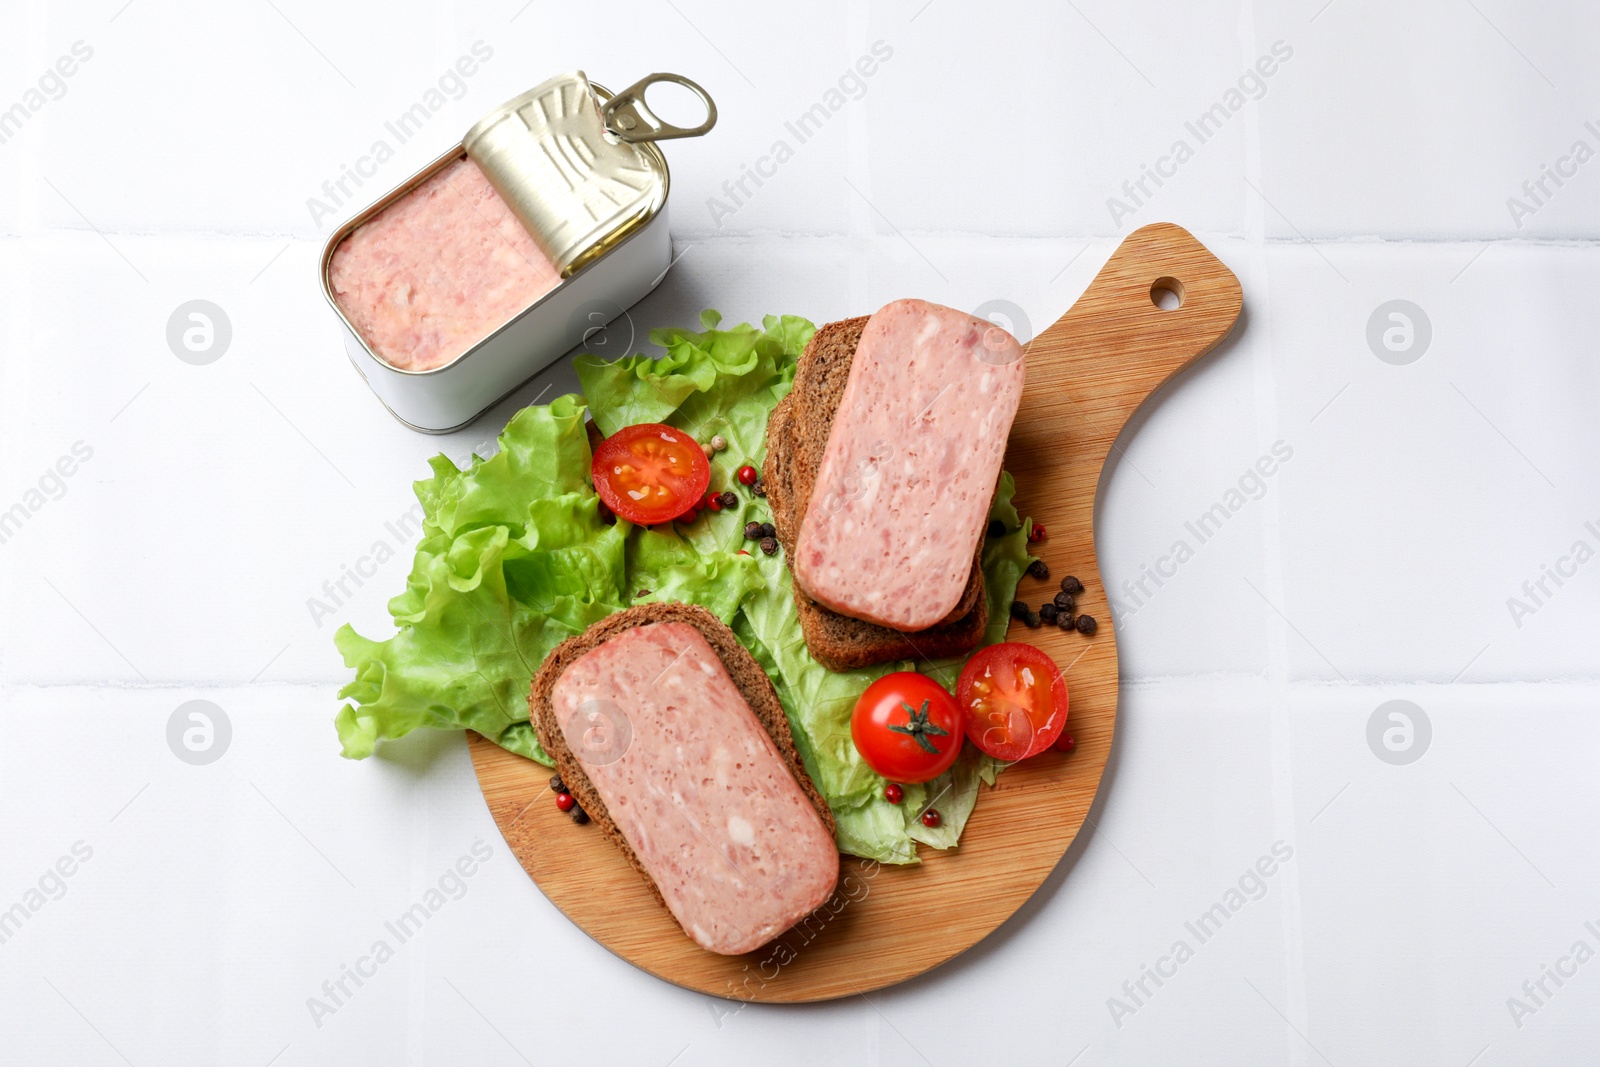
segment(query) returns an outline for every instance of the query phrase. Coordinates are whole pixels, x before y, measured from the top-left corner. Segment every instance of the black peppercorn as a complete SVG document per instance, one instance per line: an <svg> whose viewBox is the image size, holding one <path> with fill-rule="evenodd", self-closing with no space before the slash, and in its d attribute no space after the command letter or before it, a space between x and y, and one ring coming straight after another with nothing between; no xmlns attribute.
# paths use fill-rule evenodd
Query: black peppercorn
<svg viewBox="0 0 1600 1067"><path fill-rule="evenodd" d="M760 539L760 548L765 554L770 556L775 554L778 550L778 543L775 537L767 536Z"/></svg>
<svg viewBox="0 0 1600 1067"><path fill-rule="evenodd" d="M1060 587L1063 592L1074 595L1080 594L1084 591L1084 587L1080 580L1074 576L1065 576L1060 583Z"/></svg>
<svg viewBox="0 0 1600 1067"><path fill-rule="evenodd" d="M755 496L765 498L767 495L763 480L758 476L751 487L751 491Z"/></svg>
<svg viewBox="0 0 1600 1067"><path fill-rule="evenodd" d="M1087 615L1079 615L1076 621L1076 627L1079 632L1086 635L1091 635L1097 630L1097 623L1093 616Z"/></svg>
<svg viewBox="0 0 1600 1067"><path fill-rule="evenodd" d="M560 775L556 774L549 779L549 788L556 793L563 793L568 791Z"/></svg>
<svg viewBox="0 0 1600 1067"><path fill-rule="evenodd" d="M1028 605L1020 600L1011 602L1010 610L1010 614L1013 619L1021 620L1026 618L1029 611Z"/></svg>
<svg viewBox="0 0 1600 1067"><path fill-rule="evenodd" d="M1041 624L1041 618L1040 614L1029 609L1023 621L1030 628L1038 628Z"/></svg>
<svg viewBox="0 0 1600 1067"><path fill-rule="evenodd" d="M1005 535L1006 531L1005 524L1000 520L996 519L990 521L987 532L987 536L991 538L997 538Z"/></svg>
<svg viewBox="0 0 1600 1067"><path fill-rule="evenodd" d="M718 499L723 509L731 509L738 506L739 501L737 496L733 491L729 490L722 493Z"/></svg>
<svg viewBox="0 0 1600 1067"><path fill-rule="evenodd" d="M762 522L759 528L761 537L775 537L776 533L774 525L770 522Z"/></svg>
<svg viewBox="0 0 1600 1067"><path fill-rule="evenodd" d="M585 825L590 821L588 815L581 807L575 806L571 812L571 816L574 822L579 825Z"/></svg>
<svg viewBox="0 0 1600 1067"><path fill-rule="evenodd" d="M1049 570L1047 564L1041 559L1035 559L1027 569L1029 575L1033 578L1043 580L1049 578Z"/></svg>
<svg viewBox="0 0 1600 1067"><path fill-rule="evenodd" d="M1039 613L1044 623L1053 624L1057 621L1057 607L1052 603L1046 603L1039 608Z"/></svg>
<svg viewBox="0 0 1600 1067"><path fill-rule="evenodd" d="M763 535L762 526L759 522L751 521L746 524L744 528L744 537L748 540L759 540Z"/></svg>
<svg viewBox="0 0 1600 1067"><path fill-rule="evenodd" d="M1064 631L1072 631L1075 627L1075 617L1068 611L1059 611L1057 617L1057 623L1060 629Z"/></svg>
<svg viewBox="0 0 1600 1067"><path fill-rule="evenodd" d="M1060 592L1055 596L1053 601L1057 608L1067 612L1071 612L1075 606L1075 601L1072 595L1066 592Z"/></svg>

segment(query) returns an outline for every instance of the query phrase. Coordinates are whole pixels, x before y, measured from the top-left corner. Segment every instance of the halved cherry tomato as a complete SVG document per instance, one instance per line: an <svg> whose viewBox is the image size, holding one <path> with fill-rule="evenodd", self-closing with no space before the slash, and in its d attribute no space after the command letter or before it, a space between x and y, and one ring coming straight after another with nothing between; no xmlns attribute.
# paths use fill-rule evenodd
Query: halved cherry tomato
<svg viewBox="0 0 1600 1067"><path fill-rule="evenodd" d="M892 673L870 684L855 704L851 722L852 738L859 752L872 769L894 783L921 783L939 776L955 762L963 742L963 717L954 697L936 682L921 673L908 671Z"/></svg>
<svg viewBox="0 0 1600 1067"><path fill-rule="evenodd" d="M639 424L626 427L604 440L594 452L591 474L600 499L620 516L636 524L650 525L668 522L689 511L706 492L710 478L710 466L699 444L685 432L664 424Z"/></svg>
<svg viewBox="0 0 1600 1067"><path fill-rule="evenodd" d="M966 714L966 735L979 749L996 758L1009 761L1023 760L1042 751L1055 742L1067 722L1068 694L1065 681L1052 659L1034 646L1018 642L1007 642L984 647L968 661L957 684L957 702Z"/></svg>

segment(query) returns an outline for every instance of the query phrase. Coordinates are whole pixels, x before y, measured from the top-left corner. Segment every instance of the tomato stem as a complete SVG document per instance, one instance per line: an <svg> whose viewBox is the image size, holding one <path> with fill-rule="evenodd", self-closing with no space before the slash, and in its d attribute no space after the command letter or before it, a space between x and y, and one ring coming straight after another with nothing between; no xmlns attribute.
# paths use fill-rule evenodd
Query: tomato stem
<svg viewBox="0 0 1600 1067"><path fill-rule="evenodd" d="M907 726L889 725L887 729L912 737L926 752L937 755L939 751L928 736L948 736L949 732L930 721L930 701L925 698L920 709L913 709L908 703L901 701L901 707L910 715Z"/></svg>

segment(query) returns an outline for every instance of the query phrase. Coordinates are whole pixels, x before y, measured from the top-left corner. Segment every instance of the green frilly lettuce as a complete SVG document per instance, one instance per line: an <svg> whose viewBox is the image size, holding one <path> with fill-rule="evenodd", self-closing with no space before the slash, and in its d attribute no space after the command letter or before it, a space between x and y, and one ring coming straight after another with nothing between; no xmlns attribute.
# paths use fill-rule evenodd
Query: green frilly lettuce
<svg viewBox="0 0 1600 1067"><path fill-rule="evenodd" d="M348 702L335 719L345 756L366 757L379 742L423 726L474 730L514 752L549 765L528 720L526 693L533 673L556 643L629 604L666 600L700 604L725 622L769 673L808 771L836 814L841 850L889 863L917 863L916 844L953 848L984 782L992 784L1001 766L968 746L949 773L930 783L908 786L900 806L883 800L884 781L861 760L850 737L850 712L866 684L894 670L919 669L952 688L965 657L836 673L815 662L801 638L789 574L781 556L740 555L746 522L771 520L766 500L740 490L738 508L690 523L648 528L602 521L588 476L591 454L584 424L586 411L604 435L639 422L667 422L704 441L721 434L729 447L713 456L712 489L732 488L738 467L763 463L767 419L792 384L796 361L815 328L803 318L783 316L721 330L716 312L705 312L699 330L660 329L650 335L666 354L605 361L582 355L574 364L583 392L519 411L500 436L497 453L461 469L443 455L432 460L433 477L415 484L426 517L406 591L389 602L398 633L384 641L367 640L344 625L334 639L354 677L339 693ZM991 513L1009 532L986 540L982 558L991 617L985 643L1003 640L1017 583L1029 562L1024 523L1012 505L1013 480L1004 474ZM917 815L931 804L944 816L938 828L923 827Z"/></svg>

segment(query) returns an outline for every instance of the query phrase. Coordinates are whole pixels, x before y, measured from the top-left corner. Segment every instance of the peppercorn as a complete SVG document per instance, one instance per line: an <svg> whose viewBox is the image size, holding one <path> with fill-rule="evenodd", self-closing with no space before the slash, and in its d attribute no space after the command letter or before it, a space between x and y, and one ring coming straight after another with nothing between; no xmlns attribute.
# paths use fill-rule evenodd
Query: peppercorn
<svg viewBox="0 0 1600 1067"><path fill-rule="evenodd" d="M762 522L760 525L760 536L765 537L775 537L776 533L774 525L770 522Z"/></svg>
<svg viewBox="0 0 1600 1067"><path fill-rule="evenodd" d="M1058 739L1053 746L1055 749L1064 753L1071 753L1075 748L1075 740L1071 734L1063 734Z"/></svg>
<svg viewBox="0 0 1600 1067"><path fill-rule="evenodd" d="M987 536L991 538L997 538L1005 535L1006 531L1005 524L1000 520L996 519L990 521L987 532Z"/></svg>
<svg viewBox="0 0 1600 1067"><path fill-rule="evenodd" d="M1028 605L1020 600L1012 601L1010 608L1010 614L1013 619L1021 620L1026 618L1029 610Z"/></svg>
<svg viewBox="0 0 1600 1067"><path fill-rule="evenodd" d="M554 792L559 793L563 793L567 791L564 783L560 775L556 774L549 779L549 788Z"/></svg>
<svg viewBox="0 0 1600 1067"><path fill-rule="evenodd" d="M674 521L681 524L692 524L698 516L699 511L692 507L677 517Z"/></svg>
<svg viewBox="0 0 1600 1067"><path fill-rule="evenodd" d="M710 443L713 450L719 452L723 451L728 447L728 443L723 435L719 434L713 436Z"/></svg>
<svg viewBox="0 0 1600 1067"><path fill-rule="evenodd" d="M751 521L746 524L744 528L744 537L748 540L758 540L763 536L761 523L755 521Z"/></svg>
<svg viewBox="0 0 1600 1067"><path fill-rule="evenodd" d="M1075 627L1075 617L1068 611L1058 611L1057 622L1058 626L1064 631L1072 631Z"/></svg>
<svg viewBox="0 0 1600 1067"><path fill-rule="evenodd" d="M751 487L751 491L755 496L763 498L767 497L767 492L763 480L758 476Z"/></svg>
<svg viewBox="0 0 1600 1067"><path fill-rule="evenodd" d="M1044 623L1053 624L1057 621L1057 607L1052 603L1047 602L1039 608L1039 613Z"/></svg>
<svg viewBox="0 0 1600 1067"><path fill-rule="evenodd" d="M760 546L763 552L769 556L776 554L779 546L776 537L768 536L760 539Z"/></svg>
<svg viewBox="0 0 1600 1067"><path fill-rule="evenodd" d="M580 807L575 806L571 812L571 816L574 822L579 825L586 825L590 820L586 812Z"/></svg>
<svg viewBox="0 0 1600 1067"><path fill-rule="evenodd" d="M568 812L574 809L576 802L574 798L570 793L562 792L555 797L557 809L563 812Z"/></svg>
<svg viewBox="0 0 1600 1067"><path fill-rule="evenodd" d="M1090 615L1078 615L1076 622L1076 627L1079 632L1086 635L1092 635L1097 630L1097 623L1094 617Z"/></svg>
<svg viewBox="0 0 1600 1067"><path fill-rule="evenodd" d="M1060 583L1061 591L1074 595L1080 594L1084 591L1084 587L1081 581L1074 576L1069 575L1063 578Z"/></svg>
<svg viewBox="0 0 1600 1067"><path fill-rule="evenodd" d="M704 499L704 507L708 508L713 511L720 511L723 507L720 495L715 493L708 493Z"/></svg>
<svg viewBox="0 0 1600 1067"><path fill-rule="evenodd" d="M1035 559L1028 567L1028 574L1035 579L1043 580L1049 578L1049 570L1047 564L1041 559Z"/></svg>
<svg viewBox="0 0 1600 1067"><path fill-rule="evenodd" d="M899 804L902 802L904 795L903 787L895 783L889 783L885 788L884 795L886 800L893 804Z"/></svg>
<svg viewBox="0 0 1600 1067"><path fill-rule="evenodd" d="M921 820L924 825L929 828L936 828L940 826L942 818L939 812L936 809L930 808L922 813Z"/></svg>
<svg viewBox="0 0 1600 1067"><path fill-rule="evenodd" d="M1046 527L1040 524L1034 524L1031 529L1028 535L1028 541L1031 543L1038 543L1044 541L1047 536L1047 532Z"/></svg>
<svg viewBox="0 0 1600 1067"><path fill-rule="evenodd" d="M744 556L748 556L751 554L747 551L742 549L737 552L738 555Z"/></svg>
<svg viewBox="0 0 1600 1067"><path fill-rule="evenodd" d="M643 597L649 595L652 591L648 589L641 589L637 592L636 597Z"/></svg>
<svg viewBox="0 0 1600 1067"><path fill-rule="evenodd" d="M720 497L720 502L723 509L731 509L737 506L739 502L737 495L730 490L722 493Z"/></svg>
<svg viewBox="0 0 1600 1067"><path fill-rule="evenodd" d="M747 486L753 485L757 476L755 469L749 465L744 465L739 468L736 475L739 482Z"/></svg>
<svg viewBox="0 0 1600 1067"><path fill-rule="evenodd" d="M1030 628L1038 628L1041 624L1041 616L1036 612L1029 610L1023 621Z"/></svg>
<svg viewBox="0 0 1600 1067"><path fill-rule="evenodd" d="M1059 592L1054 596L1053 601L1057 608L1068 612L1072 611L1075 606L1075 601L1073 596L1066 592Z"/></svg>
<svg viewBox="0 0 1600 1067"><path fill-rule="evenodd" d="M715 450L710 443L703 443L701 447L704 454L708 459L713 458Z"/></svg>

